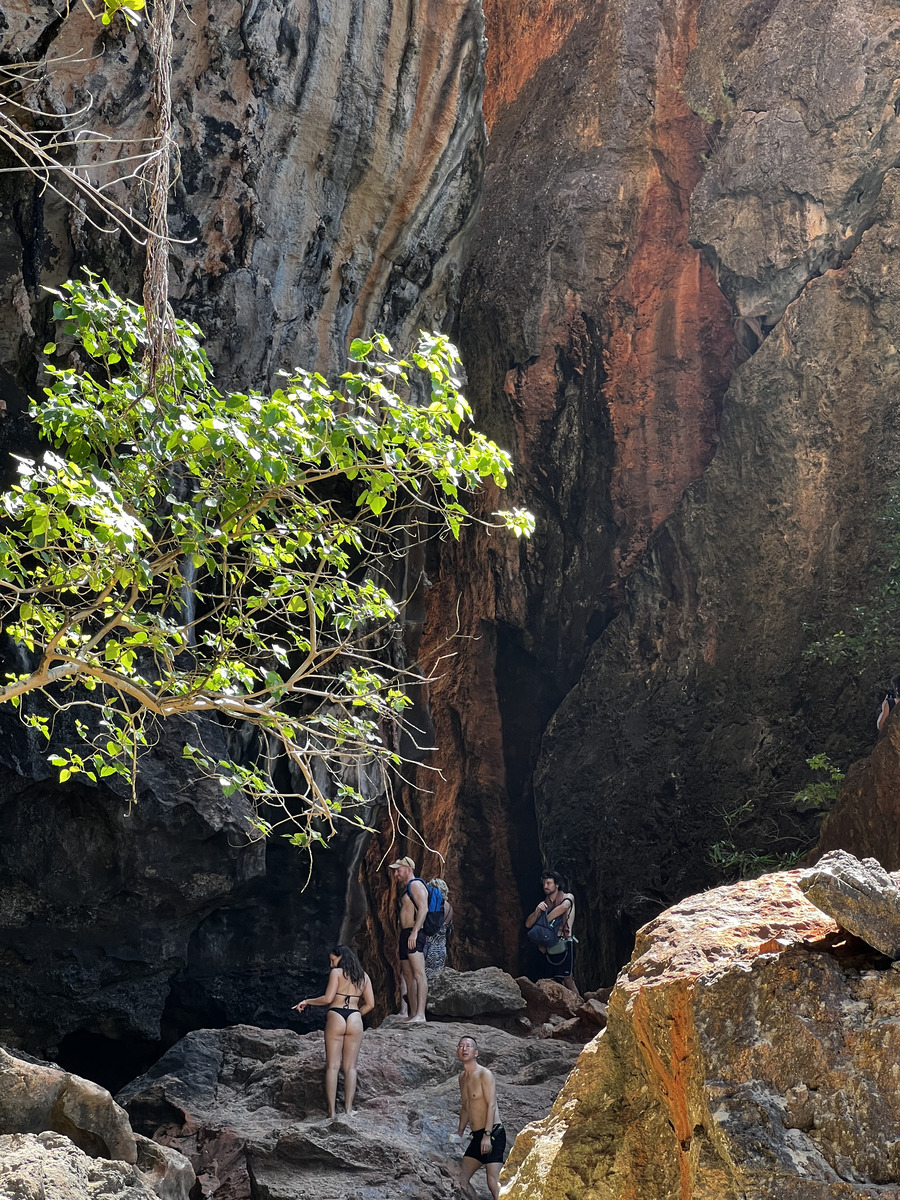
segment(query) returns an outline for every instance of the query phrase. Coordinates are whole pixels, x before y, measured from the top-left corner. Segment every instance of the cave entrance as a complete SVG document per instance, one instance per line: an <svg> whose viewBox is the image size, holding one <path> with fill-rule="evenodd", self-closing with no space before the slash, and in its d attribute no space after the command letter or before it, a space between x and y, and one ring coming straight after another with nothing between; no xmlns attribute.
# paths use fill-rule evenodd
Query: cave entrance
<svg viewBox="0 0 900 1200"><path fill-rule="evenodd" d="M149 1069L168 1048L163 1042L135 1038L131 1039L114 1038L86 1030L76 1030L64 1036L54 1057L55 1062L63 1069L99 1084L113 1094Z"/></svg>

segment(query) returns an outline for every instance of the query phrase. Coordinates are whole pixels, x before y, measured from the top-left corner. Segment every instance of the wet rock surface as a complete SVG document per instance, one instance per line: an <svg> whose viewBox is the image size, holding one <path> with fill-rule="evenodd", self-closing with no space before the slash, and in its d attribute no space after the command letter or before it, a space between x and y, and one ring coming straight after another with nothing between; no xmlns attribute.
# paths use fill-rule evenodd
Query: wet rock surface
<svg viewBox="0 0 900 1200"><path fill-rule="evenodd" d="M832 921L810 904L798 887L800 872L788 872L708 892L675 906L639 931L634 956L620 976L610 999L608 1028L586 1047L549 1117L521 1134L503 1176L509 1200L547 1200L589 1195L596 1200L793 1200L873 1200L900 1195L900 1155L895 1132L900 1113L896 1082L900 1007L900 972L877 968L886 961L837 930Z"/></svg>
<svg viewBox="0 0 900 1200"><path fill-rule="evenodd" d="M824 855L814 867L804 872L798 880L798 886L813 904L833 918L839 927L848 931L893 960L900 959L900 888L895 877L888 873L876 859L868 858L861 861L845 851L838 850Z"/></svg>
<svg viewBox="0 0 900 1200"><path fill-rule="evenodd" d="M519 1038L490 1027L448 1023L432 1023L410 1029L382 1028L366 1032L361 1047L356 1115L326 1122L323 1085L324 1050L322 1033L299 1036L288 1031L245 1027L198 1031L181 1040L153 1069L118 1095L136 1129L182 1152L191 1160L205 1194L220 1200L245 1200L260 1194L271 1200L345 1200L420 1200L425 1196L456 1196L462 1146L449 1143L449 1133L456 1130L459 1098L455 1049L461 1035L477 1037L481 1061L495 1073L501 1114L511 1140L525 1124L546 1113L577 1056L579 1048L560 1043Z"/></svg>

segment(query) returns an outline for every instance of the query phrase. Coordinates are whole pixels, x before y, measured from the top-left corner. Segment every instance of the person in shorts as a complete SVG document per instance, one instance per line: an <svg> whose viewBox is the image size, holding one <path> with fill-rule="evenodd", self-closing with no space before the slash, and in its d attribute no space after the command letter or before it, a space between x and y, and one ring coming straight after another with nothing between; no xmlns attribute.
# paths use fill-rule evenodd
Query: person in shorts
<svg viewBox="0 0 900 1200"><path fill-rule="evenodd" d="M459 1040L456 1055L463 1068L459 1076L461 1104L456 1138L462 1138L468 1124L472 1134L462 1161L462 1180L464 1192L471 1197L476 1194L470 1183L475 1173L484 1166L490 1195L496 1200L500 1194L499 1176L506 1145L506 1134L500 1118L493 1073L478 1062L479 1051L475 1037L467 1035Z"/></svg>
<svg viewBox="0 0 900 1200"><path fill-rule="evenodd" d="M410 1025L426 1023L425 1011L428 991L424 960L426 936L423 926L428 910L428 892L425 883L416 876L414 859L407 856L390 864L390 870L401 889L398 947L401 972L406 988Z"/></svg>
<svg viewBox="0 0 900 1200"><path fill-rule="evenodd" d="M562 875L555 870L546 869L541 878L543 897L531 914L525 920L525 928L531 928L543 911L551 921L562 917L560 927L560 939L557 945L542 949L545 965L543 976L558 981L578 996L578 990L574 980L575 942L573 931L575 914L575 902L573 894L564 890Z"/></svg>

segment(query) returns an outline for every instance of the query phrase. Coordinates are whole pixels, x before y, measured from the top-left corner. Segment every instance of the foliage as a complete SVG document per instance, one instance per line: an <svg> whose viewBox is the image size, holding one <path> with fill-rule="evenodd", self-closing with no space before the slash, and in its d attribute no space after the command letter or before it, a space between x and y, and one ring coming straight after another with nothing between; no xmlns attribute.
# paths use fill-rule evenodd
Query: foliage
<svg viewBox="0 0 900 1200"><path fill-rule="evenodd" d="M781 834L770 821L761 825L756 820L756 807L752 801L723 814L723 820L731 836L713 845L709 852L709 861L727 879L752 879L769 872L793 869L813 846L809 836ZM792 796L789 807L795 812L827 811L838 797L845 774L822 752L806 760L809 767L820 776ZM743 845L739 833L739 826L752 821L755 846Z"/></svg>
<svg viewBox="0 0 900 1200"><path fill-rule="evenodd" d="M336 815L359 822L360 774L398 763L388 737L408 704L401 672L387 667L400 613L388 586L391 564L425 536L458 536L468 517L461 501L487 478L502 489L511 465L505 452L468 427L472 412L458 388L458 354L444 336L423 334L407 362L395 357L385 337L354 341L349 352L356 365L333 391L321 375L297 370L271 395L216 392L197 326L179 321L169 369L150 395L140 360L145 343L144 310L93 278L65 285L53 308L64 337L79 341L88 364L47 366L52 382L30 412L49 448L40 460L19 459L19 480L0 497L0 612L7 633L30 657L33 667L8 676L0 700L22 706L23 719L50 737L56 712L74 708L82 745L53 756L62 778L120 776L135 791L140 761L160 720L187 716L198 733L184 753L220 780L226 792L241 789L254 804L256 829L271 830L269 804L300 826L291 837L302 846L331 834ZM255 761L214 759L203 746L204 720L255 731L262 755ZM271 762L285 755L301 785L286 797L273 784ZM530 515L518 510L497 515L516 535L530 532ZM36 691L50 700L50 718L22 700ZM44 353L63 356L51 342Z"/></svg>
<svg viewBox="0 0 900 1200"><path fill-rule="evenodd" d="M807 765L820 776L798 792L793 796L792 807L797 810L814 809L826 811L831 808L838 797L846 774L831 761L825 753L819 753L807 759Z"/></svg>
<svg viewBox="0 0 900 1200"><path fill-rule="evenodd" d="M121 12L130 25L140 21L140 13L145 9L145 0L104 0L104 10L101 16L102 25L110 25L117 12Z"/></svg>
<svg viewBox="0 0 900 1200"><path fill-rule="evenodd" d="M851 606L844 629L818 636L810 625L805 626L813 638L804 653L806 657L861 674L874 662L894 664L900 650L900 535L900 491L894 491L877 518L879 534L868 603ZM893 673L897 668L892 665L887 673Z"/></svg>

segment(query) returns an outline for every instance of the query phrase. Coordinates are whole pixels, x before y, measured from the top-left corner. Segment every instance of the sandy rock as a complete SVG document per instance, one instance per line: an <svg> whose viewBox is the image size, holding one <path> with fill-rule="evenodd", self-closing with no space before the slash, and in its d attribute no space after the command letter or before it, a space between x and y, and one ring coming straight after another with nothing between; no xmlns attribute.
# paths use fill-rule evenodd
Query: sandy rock
<svg viewBox="0 0 900 1200"><path fill-rule="evenodd" d="M812 903L833 918L840 927L854 934L893 960L900 959L900 890L895 879L874 858L858 859L844 850L836 850L828 853L812 868L804 872L798 880L798 886Z"/></svg>
<svg viewBox="0 0 900 1200"><path fill-rule="evenodd" d="M0 1136L0 1195L5 1200L157 1200L157 1195L142 1179L136 1167L128 1163L94 1158L86 1154L63 1135L51 1131L38 1134L16 1134ZM187 1192L182 1192L178 1198L186 1200Z"/></svg>
<svg viewBox="0 0 900 1200"><path fill-rule="evenodd" d="M456 1197L461 1147L449 1144L449 1133L456 1128L459 1099L455 1047L463 1033L477 1037L481 1059L496 1075L502 1116L511 1140L523 1125L545 1114L577 1056L577 1048L559 1042L524 1039L490 1027L430 1022L414 1029L382 1028L366 1032L362 1045L356 1115L331 1123L324 1121L323 1034L298 1035L286 1030L261 1030L246 1026L194 1032L173 1047L153 1069L119 1095L137 1129L184 1153L192 1162L204 1194L219 1200L246 1200L256 1194L271 1200L412 1200Z"/></svg>
<svg viewBox="0 0 900 1200"><path fill-rule="evenodd" d="M896 1199L900 1194L900 1091L895 1083L900 1052L900 990L896 971L872 969L879 956L844 958L842 936L832 921L809 903L798 887L799 872L785 872L685 899L639 931L634 957L620 975L610 1000L608 1028L585 1048L548 1118L521 1133L503 1174L506 1200L848 1200Z"/></svg>
<svg viewBox="0 0 900 1200"><path fill-rule="evenodd" d="M94 1083L47 1064L24 1061L0 1049L0 1134L54 1132L62 1133L87 1154L134 1164L138 1161L138 1151L127 1114L112 1098L108 1091Z"/></svg>
<svg viewBox="0 0 900 1200"><path fill-rule="evenodd" d="M447 968L438 975L429 986L427 1010L437 1016L448 1017L469 1018L487 1014L505 1014L518 1012L526 1007L526 1002L515 979L497 967L491 966L474 971L460 972Z"/></svg>

